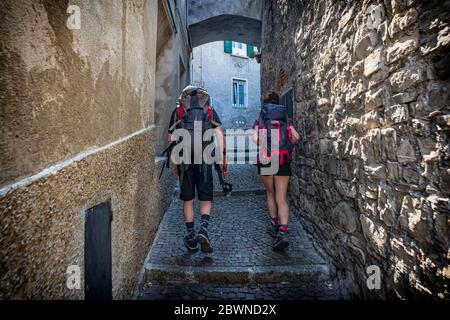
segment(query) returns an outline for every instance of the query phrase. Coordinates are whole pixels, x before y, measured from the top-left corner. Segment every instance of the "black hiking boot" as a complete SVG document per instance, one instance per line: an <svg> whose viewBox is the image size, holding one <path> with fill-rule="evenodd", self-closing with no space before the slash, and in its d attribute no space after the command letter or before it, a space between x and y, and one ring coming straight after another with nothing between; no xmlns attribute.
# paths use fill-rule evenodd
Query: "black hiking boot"
<svg viewBox="0 0 450 320"><path fill-rule="evenodd" d="M197 235L195 239L200 245L201 251L204 252L209 253L213 252L213 248L209 240L208 233L206 229L207 228L202 227L201 228Z"/></svg>
<svg viewBox="0 0 450 320"><path fill-rule="evenodd" d="M195 238L195 236L194 232L190 233L184 238L184 244L189 251L197 251L199 248L199 244Z"/></svg>
<svg viewBox="0 0 450 320"><path fill-rule="evenodd" d="M273 249L276 251L284 251L289 245L288 239L289 233L290 232L286 230L286 231L279 229L278 233L275 238L273 244Z"/></svg>

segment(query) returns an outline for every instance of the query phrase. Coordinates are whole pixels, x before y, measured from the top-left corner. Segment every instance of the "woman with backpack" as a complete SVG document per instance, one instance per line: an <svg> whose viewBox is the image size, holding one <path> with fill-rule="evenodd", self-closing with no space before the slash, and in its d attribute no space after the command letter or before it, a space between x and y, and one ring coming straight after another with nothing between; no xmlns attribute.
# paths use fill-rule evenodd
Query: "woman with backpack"
<svg viewBox="0 0 450 320"><path fill-rule="evenodd" d="M287 194L288 186L291 174L291 168L290 163L292 150L294 145L301 137L297 130L293 127L291 118L289 117L287 107L279 104L279 95L275 92L269 92L264 97L259 118L255 122L253 140L259 146L257 166L258 171L266 190L268 211L270 217L270 221L267 231L273 239L273 250L282 251L288 247L288 226L289 210L287 198ZM272 148L273 141L278 141L278 148L275 146Z"/></svg>

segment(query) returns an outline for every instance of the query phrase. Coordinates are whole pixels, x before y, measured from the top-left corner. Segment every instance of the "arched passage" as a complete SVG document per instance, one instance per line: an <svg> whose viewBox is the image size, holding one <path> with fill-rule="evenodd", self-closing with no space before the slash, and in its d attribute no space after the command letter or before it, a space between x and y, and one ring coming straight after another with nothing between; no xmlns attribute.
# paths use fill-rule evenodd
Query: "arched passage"
<svg viewBox="0 0 450 320"><path fill-rule="evenodd" d="M191 25L189 27L192 45L194 47L210 42L222 40L230 40L254 45L259 47L261 43L261 21L252 18L236 15L223 14L225 15L216 16Z"/></svg>
<svg viewBox="0 0 450 320"><path fill-rule="evenodd" d="M187 3L187 17L192 46L195 47L210 42L222 40L231 40L239 42L251 44L259 47L261 43L261 20L262 0L229 0L225 1L205 0L189 0Z"/></svg>

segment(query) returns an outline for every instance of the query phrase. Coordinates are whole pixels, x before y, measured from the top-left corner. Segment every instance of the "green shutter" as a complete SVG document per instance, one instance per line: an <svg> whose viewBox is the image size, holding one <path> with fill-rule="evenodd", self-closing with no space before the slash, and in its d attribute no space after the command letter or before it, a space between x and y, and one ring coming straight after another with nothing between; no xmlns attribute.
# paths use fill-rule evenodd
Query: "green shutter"
<svg viewBox="0 0 450 320"><path fill-rule="evenodd" d="M224 52L226 53L230 53L231 55L232 51L232 41L227 40L225 41L224 42Z"/></svg>
<svg viewBox="0 0 450 320"><path fill-rule="evenodd" d="M249 58L253 58L255 57L254 46L252 45L247 45L247 55Z"/></svg>

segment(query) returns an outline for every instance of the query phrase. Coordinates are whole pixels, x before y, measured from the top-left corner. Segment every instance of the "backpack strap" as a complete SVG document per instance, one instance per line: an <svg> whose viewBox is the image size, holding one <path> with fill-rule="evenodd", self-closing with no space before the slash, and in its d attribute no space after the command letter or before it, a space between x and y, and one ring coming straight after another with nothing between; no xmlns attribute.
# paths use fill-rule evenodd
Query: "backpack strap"
<svg viewBox="0 0 450 320"><path fill-rule="evenodd" d="M213 112L213 108L210 106L208 106L207 111L207 113L211 121L214 126L219 127L220 125L219 123L214 120Z"/></svg>
<svg viewBox="0 0 450 320"><path fill-rule="evenodd" d="M178 121L182 119L185 113L185 111L183 107L179 104L178 106L177 104L177 119Z"/></svg>
<svg viewBox="0 0 450 320"><path fill-rule="evenodd" d="M174 115L175 120L173 124L168 130L171 134L173 131L181 122L185 112L184 113L184 109L181 105L177 105L177 109Z"/></svg>
<svg viewBox="0 0 450 320"><path fill-rule="evenodd" d="M213 116L213 110L211 106L208 106L207 108L207 112L209 117L211 121L214 121Z"/></svg>

